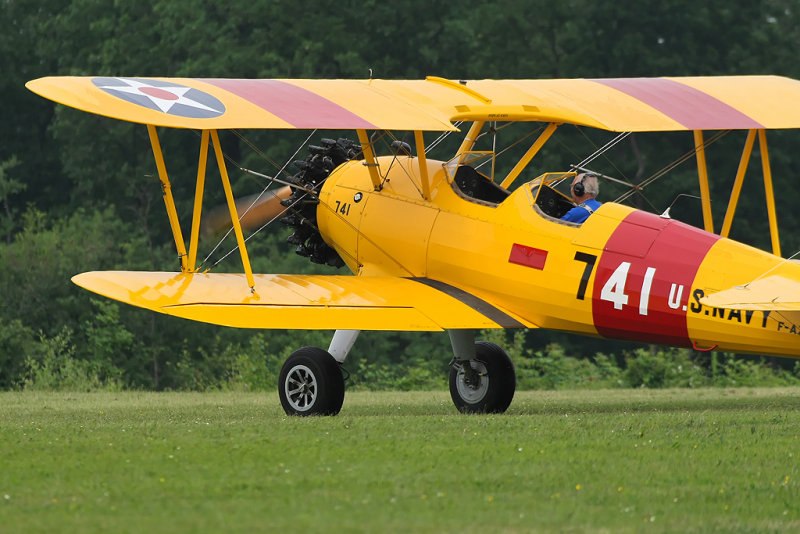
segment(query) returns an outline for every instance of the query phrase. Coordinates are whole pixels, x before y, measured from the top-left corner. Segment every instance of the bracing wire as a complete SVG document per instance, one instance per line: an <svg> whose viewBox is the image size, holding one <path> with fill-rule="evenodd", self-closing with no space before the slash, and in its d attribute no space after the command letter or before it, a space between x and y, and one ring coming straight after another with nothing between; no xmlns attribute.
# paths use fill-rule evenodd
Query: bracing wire
<svg viewBox="0 0 800 534"><path fill-rule="evenodd" d="M593 158L592 161L601 155L604 155L606 161L610 163L619 174L621 176L627 179L627 177L614 163L609 157L605 155L611 148L629 136L631 132L622 132L603 147L601 148L602 152ZM593 142L582 128L576 127L576 128L587 141L594 145ZM583 165L578 164L577 167L582 167Z"/></svg>
<svg viewBox="0 0 800 534"><path fill-rule="evenodd" d="M777 269L789 261L793 260L796 256L800 255L800 251L797 251L792 255L784 259L779 263L766 271L751 281L743 285L743 287L746 288L751 284L767 276L771 272Z"/></svg>
<svg viewBox="0 0 800 534"><path fill-rule="evenodd" d="M309 191L307 191L289 206L274 216L260 227L243 240L246 243L253 237L263 230L288 211L293 210L294 206L304 200L308 195L313 194ZM218 265L238 249L238 244L237 244L210 267L211 270ZM324 183L324 179L323 181L320 183Z"/></svg>
<svg viewBox="0 0 800 534"><path fill-rule="evenodd" d="M537 129L533 130L524 136L515 141L504 148L495 154L495 159L500 157L507 151L512 149L516 146L532 136L543 130L545 126L539 126ZM496 131L500 131L514 123L509 122L497 128L496 127ZM490 162L487 160L476 166L476 170L480 169L480 168ZM477 136L476 140L482 136L487 134L489 132L485 132Z"/></svg>
<svg viewBox="0 0 800 534"><path fill-rule="evenodd" d="M424 196L420 187L416 182L413 177L407 169L401 165L400 168L409 179L410 183L415 187L421 198ZM398 154L394 153L391 161L386 171L384 176L382 176L382 184L384 184L388 176L391 169L397 160ZM405 142L404 139L400 139L390 132L387 131L387 133L393 140Z"/></svg>
<svg viewBox="0 0 800 534"><path fill-rule="evenodd" d="M294 153L279 170L275 177L276 178L281 175L302 149L310 140L317 130L315 128L308 136L302 144L297 149ZM270 179L267 184L257 197L243 213L239 215L239 219L246 215L276 180L271 177L266 177ZM217 243L201 263L199 269L203 266L222 244L227 238L233 230L231 227ZM238 244L220 259L211 266L215 267L232 253L238 249ZM224 158L229 161L238 168L242 168L226 154L223 154ZM248 239L264 228L262 227L246 239Z"/></svg>
<svg viewBox="0 0 800 534"><path fill-rule="evenodd" d="M425 148L425 152L426 154L437 146L453 133L453 131L444 131ZM463 121L458 121L453 124L456 128L460 127Z"/></svg>
<svg viewBox="0 0 800 534"><path fill-rule="evenodd" d="M654 182L662 177L683 163L695 156L701 148L706 148L717 141L731 131L729 130L722 130L703 142L702 147L695 147L668 164L634 186L614 200L616 203L623 202L638 192L639 193ZM587 156L577 164L571 166L574 168L581 168L585 167L599 157L603 155L619 143L629 136L633 132L622 132ZM558 185L560 180L553 185ZM649 200L645 199L649 204Z"/></svg>
<svg viewBox="0 0 800 534"><path fill-rule="evenodd" d="M622 132L616 136L601 147L578 163L575 167L584 167L602 155L603 155L620 142L629 136L632 132Z"/></svg>
<svg viewBox="0 0 800 534"><path fill-rule="evenodd" d="M685 153L675 160L663 167L641 182L634 188L621 195L614 202L621 202L629 198L638 191L642 190L650 185L696 155L699 150L706 148L728 134L731 130L723 130L718 132L708 140L704 140L703 144L699 147L695 147Z"/></svg>
<svg viewBox="0 0 800 534"><path fill-rule="evenodd" d="M607 152L616 145L630 135L631 132L622 132L616 136L601 147L586 157L577 164L570 166L574 169L584 167L599 157ZM554 187L561 183L567 176L565 173L564 177L556 181L553 185Z"/></svg>
<svg viewBox="0 0 800 534"><path fill-rule="evenodd" d="M696 147L664 167L618 198L616 202L624 201L638 191L640 191L695 155L701 147ZM257 173L252 173L267 179L268 183L246 210L240 214L240 219L249 212L274 183L286 183L277 179L285 170L316 132L314 129L294 153L279 170L275 177L271 177ZM631 132L622 132L572 167L584 167L610 150L624 139L629 136ZM245 242L259 233L287 211L292 210L294 205L314 192L306 191L304 195L291 205L265 223L246 238ZM238 132L233 132L260 156L278 169L278 165L252 143ZM492 133L492 152L496 151L498 132L513 123L507 123L498 127L494 122L489 133ZM218 249L234 229L230 228L201 263L200 267L205 264ZM542 126L504 148L495 156L499 156L542 129ZM447 138L452 132L444 132L425 148L426 153L433 149ZM703 143L702 148L708 147L730 131L726 130L717 133ZM239 248L238 244L213 264L211 268L215 267ZM378 138L370 139L370 144L374 145L388 134L384 132ZM224 154L225 159L242 170L249 172L242 168L228 155ZM391 164L382 178L386 180ZM478 167L490 163L486 161ZM478 135L484 136L487 132ZM457 127L462 123L456 123Z"/></svg>
<svg viewBox="0 0 800 534"><path fill-rule="evenodd" d="M232 132L250 148L256 154L261 157L272 165L277 169L281 169L281 166L271 158L262 150L257 147L250 139L241 134L240 130L232 130Z"/></svg>

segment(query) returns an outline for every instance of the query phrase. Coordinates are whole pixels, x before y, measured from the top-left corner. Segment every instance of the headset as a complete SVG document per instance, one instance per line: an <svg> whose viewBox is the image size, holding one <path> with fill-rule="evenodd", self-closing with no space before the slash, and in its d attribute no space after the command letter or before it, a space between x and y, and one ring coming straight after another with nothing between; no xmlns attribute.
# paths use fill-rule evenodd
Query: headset
<svg viewBox="0 0 800 534"><path fill-rule="evenodd" d="M590 173L584 173L580 181L576 183L571 187L576 197L580 197L585 194L585 190L584 181L586 177L591 176L597 176Z"/></svg>

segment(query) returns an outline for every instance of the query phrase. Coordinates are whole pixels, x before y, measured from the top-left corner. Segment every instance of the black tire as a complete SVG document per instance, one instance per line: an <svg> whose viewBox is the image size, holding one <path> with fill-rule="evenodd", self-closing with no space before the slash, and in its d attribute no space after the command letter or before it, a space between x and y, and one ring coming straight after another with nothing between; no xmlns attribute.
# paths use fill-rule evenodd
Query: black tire
<svg viewBox="0 0 800 534"><path fill-rule="evenodd" d="M463 413L502 413L506 411L512 400L515 392L516 380L514 365L504 350L495 344L484 341L479 341L475 343L477 359L463 362L457 362L451 367L449 380L451 397L456 407ZM478 373L478 381L471 383L467 380L464 366L468 365Z"/></svg>
<svg viewBox="0 0 800 534"><path fill-rule="evenodd" d="M317 347L304 347L291 354L282 367L279 377L278 392L283 409L287 415L307 416L312 415L335 415L339 413L344 400L344 379L338 363L327 351Z"/></svg>

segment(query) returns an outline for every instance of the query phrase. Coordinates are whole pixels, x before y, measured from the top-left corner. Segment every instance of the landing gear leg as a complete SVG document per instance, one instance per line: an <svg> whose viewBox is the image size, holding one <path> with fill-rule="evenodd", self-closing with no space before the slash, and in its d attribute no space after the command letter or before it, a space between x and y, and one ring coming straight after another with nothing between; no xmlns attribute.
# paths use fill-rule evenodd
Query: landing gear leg
<svg viewBox="0 0 800 534"><path fill-rule="evenodd" d="M343 363L345 360L360 333L360 330L337 330L334 334L330 345L328 351L338 363Z"/></svg>
<svg viewBox="0 0 800 534"><path fill-rule="evenodd" d="M474 331L468 330L449 330L454 352L454 358L451 368L449 381L451 397L456 407L463 413L504 413L514 397L516 379L513 363L503 349L492 343L482 341L474 342Z"/></svg>

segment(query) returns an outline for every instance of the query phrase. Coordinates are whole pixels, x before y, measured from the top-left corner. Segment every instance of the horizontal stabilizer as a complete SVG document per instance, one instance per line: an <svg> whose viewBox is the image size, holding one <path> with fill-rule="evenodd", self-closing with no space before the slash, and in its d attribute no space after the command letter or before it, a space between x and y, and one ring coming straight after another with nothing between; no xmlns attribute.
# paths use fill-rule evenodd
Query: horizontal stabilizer
<svg viewBox="0 0 800 534"><path fill-rule="evenodd" d="M447 329L522 328L535 326L464 290L428 278L417 278L255 274L255 291L250 291L244 274L105 271L79 274L72 279L77 285L101 295L139 307L192 320L233 327L275 329L326 329L435 331Z"/></svg>
<svg viewBox="0 0 800 534"><path fill-rule="evenodd" d="M800 282L780 275L773 275L752 282L743 286L738 286L712 294L700 299L701 303L708 306L720 308L730 308L746 310L782 310L787 311L800 310Z"/></svg>

